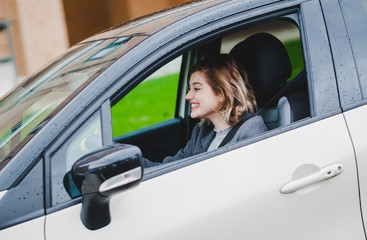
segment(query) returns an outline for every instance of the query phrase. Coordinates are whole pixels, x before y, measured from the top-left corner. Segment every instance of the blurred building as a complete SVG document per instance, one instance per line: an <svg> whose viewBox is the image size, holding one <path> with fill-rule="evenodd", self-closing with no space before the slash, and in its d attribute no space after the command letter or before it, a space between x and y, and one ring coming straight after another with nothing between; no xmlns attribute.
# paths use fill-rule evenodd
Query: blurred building
<svg viewBox="0 0 367 240"><path fill-rule="evenodd" d="M122 23L134 18L185 2L189 0L71 0L0 0L0 96L2 95L1 90L17 82L19 78L9 79L13 75L26 76L32 73L76 43L90 36L103 30ZM13 69L8 68L12 65Z"/></svg>

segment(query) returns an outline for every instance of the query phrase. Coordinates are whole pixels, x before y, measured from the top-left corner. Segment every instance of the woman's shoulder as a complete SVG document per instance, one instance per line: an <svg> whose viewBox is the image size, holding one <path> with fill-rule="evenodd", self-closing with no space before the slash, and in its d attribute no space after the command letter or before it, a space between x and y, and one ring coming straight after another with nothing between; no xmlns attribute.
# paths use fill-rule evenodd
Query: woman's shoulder
<svg viewBox="0 0 367 240"><path fill-rule="evenodd" d="M267 128L262 117L262 116L256 114L252 116L247 119L245 119L245 121L241 126L238 131L247 137L254 136L256 135L267 131Z"/></svg>
<svg viewBox="0 0 367 240"><path fill-rule="evenodd" d="M211 132L214 128L215 127L211 124L207 122L198 122L194 127L192 131L192 136L204 136Z"/></svg>
<svg viewBox="0 0 367 240"><path fill-rule="evenodd" d="M252 115L246 118L248 118L247 121L245 117L245 120L244 124L249 124L260 123L265 125L264 121L261 115L257 114L253 114L255 115Z"/></svg>

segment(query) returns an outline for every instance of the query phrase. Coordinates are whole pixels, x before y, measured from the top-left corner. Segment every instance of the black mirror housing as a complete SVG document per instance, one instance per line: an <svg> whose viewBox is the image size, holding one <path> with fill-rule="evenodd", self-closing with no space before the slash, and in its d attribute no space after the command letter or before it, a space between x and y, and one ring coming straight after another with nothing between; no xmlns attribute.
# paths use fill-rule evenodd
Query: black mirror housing
<svg viewBox="0 0 367 240"><path fill-rule="evenodd" d="M77 187L82 194L82 201L81 220L86 227L91 230L95 230L103 227L109 224L111 220L109 206L110 199L114 194L139 183L143 175L143 170L142 153L138 147L130 145L117 145L104 148L89 154L81 158L73 165L71 173L74 181Z"/></svg>

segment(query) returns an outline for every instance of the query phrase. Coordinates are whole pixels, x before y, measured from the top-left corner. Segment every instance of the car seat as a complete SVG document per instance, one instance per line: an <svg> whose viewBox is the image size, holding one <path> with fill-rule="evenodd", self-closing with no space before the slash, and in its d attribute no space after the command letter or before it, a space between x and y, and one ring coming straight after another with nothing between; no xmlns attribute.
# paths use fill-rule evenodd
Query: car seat
<svg viewBox="0 0 367 240"><path fill-rule="evenodd" d="M260 33L253 35L239 43L231 50L230 55L234 56L239 63L243 65L248 74L249 80L254 89L258 106L258 110L269 130L286 125L309 116L309 108L306 73L304 70L291 81L287 84L287 79L291 76L292 68L288 54L284 46L281 41L272 35L267 33Z"/></svg>

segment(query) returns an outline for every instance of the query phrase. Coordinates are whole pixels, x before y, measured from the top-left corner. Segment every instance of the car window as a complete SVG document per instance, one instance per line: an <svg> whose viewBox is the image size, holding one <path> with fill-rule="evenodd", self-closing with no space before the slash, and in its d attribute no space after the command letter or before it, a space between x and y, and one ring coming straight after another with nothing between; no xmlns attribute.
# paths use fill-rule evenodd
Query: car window
<svg viewBox="0 0 367 240"><path fill-rule="evenodd" d="M340 4L344 18L345 23L347 27L348 34L352 48L354 58L356 65L361 88L364 99L367 97L367 50L366 46L367 32L367 28L360 24L367 21L367 1L363 0L350 1L346 0L339 0Z"/></svg>
<svg viewBox="0 0 367 240"><path fill-rule="evenodd" d="M234 33L223 38L221 44L221 53L225 53L234 54L247 71L250 81L254 88L259 111L259 113L263 118L268 130L271 130L301 120L310 116L310 109L308 91L307 76L305 68L303 51L300 31L297 25L292 21L284 19L280 20L272 21ZM238 53L239 46L242 44L249 46L250 42L256 38L256 43L250 48ZM275 56L284 49L286 53L287 57ZM285 58L289 59L291 70L286 63ZM267 90L264 86L270 85L273 90ZM283 72L287 72L287 78L282 78ZM292 115L291 119L289 113L291 108ZM280 80L281 84L277 83L276 79ZM281 44L276 44L277 40ZM264 44L264 49L260 46ZM246 57L247 54L252 57Z"/></svg>
<svg viewBox="0 0 367 240"><path fill-rule="evenodd" d="M75 47L61 57L56 61L38 73L26 80L18 87L0 101L0 163L1 163L10 156L14 155L17 150L22 149L19 145L29 141L38 130L41 129L46 120L49 120L54 111L59 108L69 100L78 90L84 84L95 77L109 65L113 63L120 54L128 49L129 41L131 38L123 37L86 43ZM0 165L0 169L4 166Z"/></svg>
<svg viewBox="0 0 367 240"><path fill-rule="evenodd" d="M50 202L52 206L54 206L62 203L80 195L79 192L72 182L71 177L68 173L71 169L73 165L78 159L87 154L102 147L101 122L100 113L97 112L81 126L80 126L76 132L71 135L51 157L51 181L52 185Z"/></svg>
<svg viewBox="0 0 367 240"><path fill-rule="evenodd" d="M162 67L153 73L111 108L112 119L113 135L115 137L119 136L171 119L175 117L177 95L180 70L182 59L182 57L180 56Z"/></svg>
<svg viewBox="0 0 367 240"><path fill-rule="evenodd" d="M282 42L286 49L288 53L292 67L292 73L288 80L288 81L292 80L296 76L304 69L304 63L303 52L301 42L300 33L298 27L293 23L289 21L282 20L272 22L263 24L254 28L244 30L226 37L222 39L221 52L224 53L229 53L234 46L245 39L255 34L264 32L269 33L278 38Z"/></svg>

